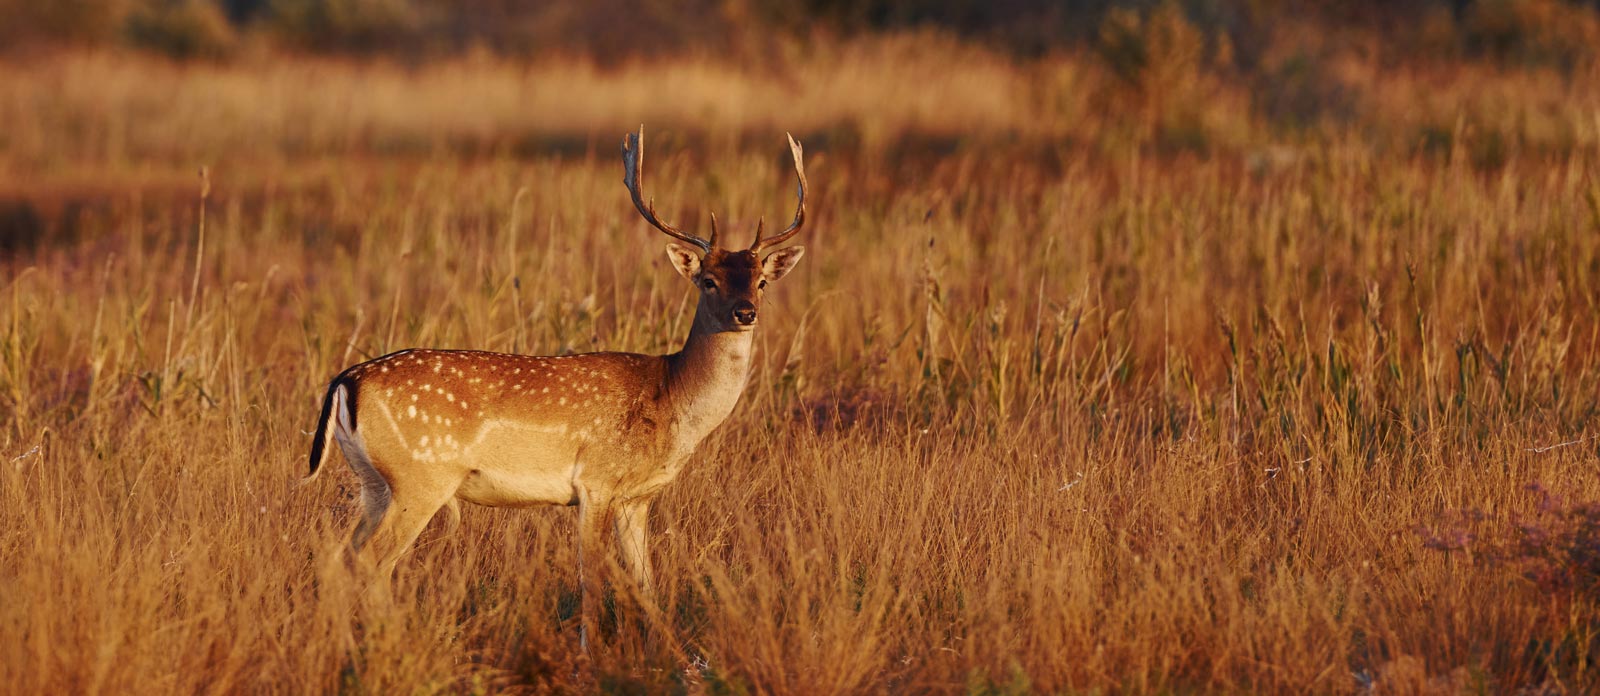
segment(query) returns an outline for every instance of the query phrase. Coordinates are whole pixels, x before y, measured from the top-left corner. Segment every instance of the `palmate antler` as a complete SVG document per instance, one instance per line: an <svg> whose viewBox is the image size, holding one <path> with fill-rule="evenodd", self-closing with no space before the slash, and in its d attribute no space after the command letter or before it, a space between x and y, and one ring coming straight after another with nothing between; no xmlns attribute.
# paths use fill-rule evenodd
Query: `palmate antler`
<svg viewBox="0 0 1600 696"><path fill-rule="evenodd" d="M642 124L638 132L628 134L623 143L622 152L625 169L624 183L631 195L633 202L644 219L662 232L676 239L694 245L707 254L716 246L717 226L715 215L711 215L711 233L709 239L704 239L682 232L679 228L661 221L654 210L653 199L647 204L642 193L643 128ZM759 221L754 241L749 249L753 253L758 253L763 249L781 244L799 233L805 222L805 200L807 185L804 168L802 147L792 136L786 134L789 143L798 180L798 200L796 213L790 226L773 238L763 239L765 220Z"/></svg>
<svg viewBox="0 0 1600 696"><path fill-rule="evenodd" d="M667 235L700 248L704 252L708 253L715 247L716 227L713 219L711 239L704 239L684 233L676 227L663 222L657 217L653 205L653 199L648 205L644 200L641 188L643 149L643 124L637 133L631 133L626 136L622 148L622 152L625 169L624 183L630 192L633 202L645 220Z"/></svg>
<svg viewBox="0 0 1600 696"><path fill-rule="evenodd" d="M805 199L807 185L803 162L803 151L801 146L791 135L786 134L789 143L798 180L798 201L796 213L791 225L778 235L769 239L763 239L764 220L759 221L754 241L749 250L753 253L758 253L764 248L778 245L798 234L804 224L805 212Z"/></svg>

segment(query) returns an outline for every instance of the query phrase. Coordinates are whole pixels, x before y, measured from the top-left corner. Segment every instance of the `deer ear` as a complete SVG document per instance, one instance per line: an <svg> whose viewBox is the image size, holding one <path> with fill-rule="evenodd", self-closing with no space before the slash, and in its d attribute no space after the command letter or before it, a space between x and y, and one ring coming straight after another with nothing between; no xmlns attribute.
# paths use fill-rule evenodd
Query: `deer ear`
<svg viewBox="0 0 1600 696"><path fill-rule="evenodd" d="M765 257L762 266L763 275L767 280L776 281L788 273L798 262L804 252L804 246L794 246L775 251Z"/></svg>
<svg viewBox="0 0 1600 696"><path fill-rule="evenodd" d="M668 258L676 270L685 278L693 281L701 270L701 262L699 254L694 250L678 244L669 242L666 246Z"/></svg>

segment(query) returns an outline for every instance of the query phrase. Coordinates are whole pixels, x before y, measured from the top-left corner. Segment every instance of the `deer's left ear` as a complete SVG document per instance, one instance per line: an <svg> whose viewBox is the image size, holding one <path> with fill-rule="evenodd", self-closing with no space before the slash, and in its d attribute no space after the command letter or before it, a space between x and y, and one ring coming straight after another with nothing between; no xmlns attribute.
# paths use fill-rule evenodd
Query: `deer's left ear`
<svg viewBox="0 0 1600 696"><path fill-rule="evenodd" d="M763 275L767 280L774 281L780 279L785 275L798 263L804 252L804 246L794 246L775 251L765 257L762 264Z"/></svg>

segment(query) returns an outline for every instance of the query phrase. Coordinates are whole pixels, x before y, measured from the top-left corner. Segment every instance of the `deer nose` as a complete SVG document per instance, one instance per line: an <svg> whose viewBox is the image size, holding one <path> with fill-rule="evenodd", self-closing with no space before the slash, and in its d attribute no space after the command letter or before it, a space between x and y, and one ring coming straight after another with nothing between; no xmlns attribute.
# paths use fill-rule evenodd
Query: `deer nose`
<svg viewBox="0 0 1600 696"><path fill-rule="evenodd" d="M756 322L756 309L752 302L741 300L733 307L733 316L738 323L742 325L750 325Z"/></svg>

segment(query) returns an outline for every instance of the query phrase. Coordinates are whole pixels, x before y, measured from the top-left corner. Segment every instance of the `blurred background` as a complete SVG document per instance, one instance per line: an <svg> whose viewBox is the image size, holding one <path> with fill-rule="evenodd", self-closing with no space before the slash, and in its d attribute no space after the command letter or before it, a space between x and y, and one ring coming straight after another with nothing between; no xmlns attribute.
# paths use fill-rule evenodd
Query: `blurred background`
<svg viewBox="0 0 1600 696"><path fill-rule="evenodd" d="M1214 163L1226 172L1269 177L1345 164L1359 170L1405 164L1504 174L1585 165L1600 155L1600 2L1572 0L1445 0L1412 2L1251 0L926 1L748 0L533 2L497 0L0 0L0 256L82 237L130 199L137 208L188 210L194 196L196 167L213 167L220 201L414 179L421 166L560 161L612 168L619 136L647 122L655 154L688 159L688 171L717 172L728 158L755 155L761 160L694 183L685 199L726 200L736 179L777 165L785 130L804 141L820 179L874 201L933 185L929 210L959 190L935 181L1017 182L1071 174Z"/></svg>
<svg viewBox="0 0 1600 696"><path fill-rule="evenodd" d="M1589 58L1595 44L1595 2L1587 0L1419 0L1415 2L1283 0L859 0L685 0L681 2L462 0L67 0L47 3L5 0L0 10L7 19L0 36L12 50L60 46L122 46L177 58L233 59L270 49L351 55L383 55L412 61L479 50L520 57L581 54L602 62L619 62L643 56L693 53L759 60L789 42L819 41L883 32L932 31L975 42L1022 60L1064 51L1097 50L1124 72L1157 55L1166 27L1144 26L1151 13L1166 15L1155 24L1181 24L1200 44L1194 47L1219 66L1251 73L1274 67L1265 51L1286 33L1305 39L1304 26L1315 23L1325 38L1359 42L1391 59L1491 58L1509 63L1572 66Z"/></svg>
<svg viewBox="0 0 1600 696"><path fill-rule="evenodd" d="M681 2L460 0L0 0L0 58L36 71L68 54L175 62L269 80L289 61L394 66L404 72L352 77L337 71L317 87L396 99L473 100L471 117L425 107L421 116L433 134L411 132L395 116L370 123L365 143L399 147L448 139L453 146L530 146L528 134L604 132L651 115L695 129L763 128L806 129L873 141L914 134L1075 137L1124 144L1203 153L1355 128L1389 147L1446 149L1472 130L1478 158L1491 164L1524 147L1560 150L1596 142L1591 84L1600 40L1600 2L1569 0L1422 0L1415 2L1276 0L867 0L688 0ZM206 72L168 81L157 66L119 75L80 60L56 82L138 81L141 93L164 102L163 85L204 79ZM16 101L27 76L8 71L9 121L26 120L33 109ZM347 102L298 115L349 118ZM245 97L236 83L209 95L217 103ZM634 93L633 100L578 96L619 91ZM548 92L560 95L561 110L537 99ZM270 102L298 97L257 91ZM21 134L0 143L15 154ZM169 114L190 105L167 102ZM126 146L141 147L137 131Z"/></svg>

